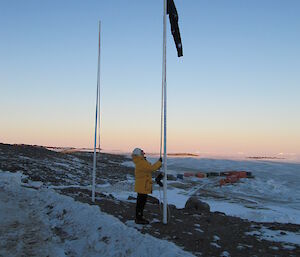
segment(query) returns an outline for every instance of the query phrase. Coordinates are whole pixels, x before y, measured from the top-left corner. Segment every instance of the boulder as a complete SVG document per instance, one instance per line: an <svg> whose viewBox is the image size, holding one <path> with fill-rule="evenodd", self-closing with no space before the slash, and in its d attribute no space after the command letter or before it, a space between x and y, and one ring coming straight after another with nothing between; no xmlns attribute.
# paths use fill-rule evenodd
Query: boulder
<svg viewBox="0 0 300 257"><path fill-rule="evenodd" d="M147 202L154 204L159 204L159 200L156 198L150 195L148 195L147 200Z"/></svg>
<svg viewBox="0 0 300 257"><path fill-rule="evenodd" d="M185 209L196 212L197 213L205 213L210 212L210 207L207 203L203 202L196 197L194 196L193 196L189 198L185 205Z"/></svg>
<svg viewBox="0 0 300 257"><path fill-rule="evenodd" d="M28 178L22 178L21 181L23 183L28 183L29 182Z"/></svg>
<svg viewBox="0 0 300 257"><path fill-rule="evenodd" d="M176 176L175 176L171 174L167 174L167 180L174 181L178 180L177 179Z"/></svg>
<svg viewBox="0 0 300 257"><path fill-rule="evenodd" d="M130 196L128 196L127 200L136 200L136 197Z"/></svg>

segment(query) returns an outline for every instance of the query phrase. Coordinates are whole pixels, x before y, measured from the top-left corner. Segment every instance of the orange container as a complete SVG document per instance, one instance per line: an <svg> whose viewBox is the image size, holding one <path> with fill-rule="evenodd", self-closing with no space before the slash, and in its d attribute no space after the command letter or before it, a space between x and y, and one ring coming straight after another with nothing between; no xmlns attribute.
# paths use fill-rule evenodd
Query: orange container
<svg viewBox="0 0 300 257"><path fill-rule="evenodd" d="M190 177L194 176L194 173L190 173L186 172L185 174L184 172L184 177Z"/></svg>
<svg viewBox="0 0 300 257"><path fill-rule="evenodd" d="M222 172L221 175L229 177L227 176L238 176L240 178L247 178L247 172L245 171L229 171L227 172Z"/></svg>
<svg viewBox="0 0 300 257"><path fill-rule="evenodd" d="M221 179L219 182L220 186L222 186L226 184L225 179Z"/></svg>
<svg viewBox="0 0 300 257"><path fill-rule="evenodd" d="M198 178L205 178L206 176L206 174L204 173L197 173L194 175Z"/></svg>
<svg viewBox="0 0 300 257"><path fill-rule="evenodd" d="M219 183L220 183L220 186L227 184L230 184L235 183L239 181L239 177L236 175L230 175L232 176L227 176L226 179L221 179Z"/></svg>
<svg viewBox="0 0 300 257"><path fill-rule="evenodd" d="M245 171L241 171L237 173L238 177L241 178L247 178L247 173Z"/></svg>
<svg viewBox="0 0 300 257"><path fill-rule="evenodd" d="M235 183L239 180L239 176L233 175L232 176L228 176L226 179L228 183Z"/></svg>

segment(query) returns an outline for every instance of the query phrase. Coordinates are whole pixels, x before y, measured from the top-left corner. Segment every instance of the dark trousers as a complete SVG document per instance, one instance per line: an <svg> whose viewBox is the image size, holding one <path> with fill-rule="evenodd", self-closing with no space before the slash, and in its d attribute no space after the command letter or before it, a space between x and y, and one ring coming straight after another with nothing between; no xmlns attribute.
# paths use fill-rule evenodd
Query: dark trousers
<svg viewBox="0 0 300 257"><path fill-rule="evenodd" d="M137 218L142 218L143 216L143 211L147 200L147 196L149 195L145 194L142 194L138 193L137 195L136 210L136 218L139 219Z"/></svg>

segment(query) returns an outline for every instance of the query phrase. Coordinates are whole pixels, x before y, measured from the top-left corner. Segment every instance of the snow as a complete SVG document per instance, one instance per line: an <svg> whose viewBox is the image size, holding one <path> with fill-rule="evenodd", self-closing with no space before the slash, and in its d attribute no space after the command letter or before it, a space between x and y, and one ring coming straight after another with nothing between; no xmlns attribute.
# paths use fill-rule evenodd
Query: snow
<svg viewBox="0 0 300 257"><path fill-rule="evenodd" d="M223 251L220 256L221 257L230 257L230 255L227 251Z"/></svg>
<svg viewBox="0 0 300 257"><path fill-rule="evenodd" d="M175 188L169 187L167 193L168 204L172 204L176 206L178 208L184 208L185 204L189 198L190 196L190 192L182 189ZM152 195L158 199L160 199L161 202L163 202L163 191L162 189L158 189L153 191Z"/></svg>
<svg viewBox="0 0 300 257"><path fill-rule="evenodd" d="M128 177L127 176L127 181L121 181L112 185L106 186L100 187L102 186L97 185L96 190L98 192L100 192L106 195L111 195L115 198L119 200L124 201L132 202L134 200L128 200L128 197L132 197L134 198L136 197L136 193L134 191L134 180ZM109 183L107 183L103 185L107 185Z"/></svg>
<svg viewBox="0 0 300 257"><path fill-rule="evenodd" d="M221 248L221 246L214 242L209 243L213 246L217 248Z"/></svg>
<svg viewBox="0 0 300 257"><path fill-rule="evenodd" d="M205 232L199 227L201 227L200 224L194 224L194 226L197 227L193 230L200 232L201 233Z"/></svg>
<svg viewBox="0 0 300 257"><path fill-rule="evenodd" d="M272 222L287 223L300 224L300 211L290 208L283 208L275 206L267 206L271 209L252 209L242 205L243 204L232 203L223 201L213 200L206 200L204 199L202 200L210 205L211 211L220 211L225 213L229 215L238 217L252 221L261 222Z"/></svg>
<svg viewBox="0 0 300 257"><path fill-rule="evenodd" d="M129 227L124 224L114 217L101 212L98 206L94 206L74 201L74 199L57 193L53 190L42 186L38 189L27 188L22 186L22 173L16 173L0 172L0 255L7 256L101 256L194 256L189 253L184 251L172 243L164 240L157 239L146 234L142 234L133 227Z"/></svg>
<svg viewBox="0 0 300 257"><path fill-rule="evenodd" d="M221 238L216 235L214 235L213 238L214 241L219 241L220 239Z"/></svg>
<svg viewBox="0 0 300 257"><path fill-rule="evenodd" d="M264 239L270 241L287 243L288 244L295 244L300 245L300 232L294 232L278 230L273 230L263 227L259 230L248 232L245 234L249 235L253 235L259 237L260 239Z"/></svg>
<svg viewBox="0 0 300 257"><path fill-rule="evenodd" d="M131 161L126 161L122 163L123 166L128 167L134 168L135 166L133 162Z"/></svg>

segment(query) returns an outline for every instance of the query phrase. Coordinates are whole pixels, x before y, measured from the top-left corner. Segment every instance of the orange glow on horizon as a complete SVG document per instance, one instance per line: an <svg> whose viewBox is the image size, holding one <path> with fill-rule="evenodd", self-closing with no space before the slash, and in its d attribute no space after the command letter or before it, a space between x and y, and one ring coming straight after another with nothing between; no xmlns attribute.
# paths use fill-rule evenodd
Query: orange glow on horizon
<svg viewBox="0 0 300 257"><path fill-rule="evenodd" d="M267 154L292 153L299 154L299 148L297 144L298 140L291 140L292 135L286 135L281 138L263 134L248 134L238 133L225 135L221 133L217 134L212 134L204 133L196 136L194 133L180 135L178 132L168 133L167 151L170 152L209 153L214 154L236 154L241 152L251 154ZM54 130L44 128L44 130L38 129L23 129L23 133L19 135L15 129L9 131L5 131L5 137L1 136L0 140L4 143L10 143L51 146L64 147L89 148L93 148L94 144L94 140L91 127L90 130L77 128L62 131L58 128ZM148 133L134 131L134 133L130 133L126 130L121 133L111 130L110 132L104 131L101 137L101 147L105 150L116 150L125 152L129 152L136 147L142 148L149 153L158 153L160 145L159 134L155 135Z"/></svg>

